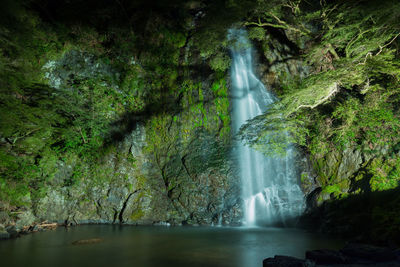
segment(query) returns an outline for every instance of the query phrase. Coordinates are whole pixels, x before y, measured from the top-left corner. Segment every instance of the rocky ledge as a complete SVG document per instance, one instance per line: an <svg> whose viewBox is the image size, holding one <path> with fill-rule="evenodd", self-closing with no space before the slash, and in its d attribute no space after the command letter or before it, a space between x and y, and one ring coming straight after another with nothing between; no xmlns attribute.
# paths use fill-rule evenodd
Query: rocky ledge
<svg viewBox="0 0 400 267"><path fill-rule="evenodd" d="M28 225L21 228L20 228L15 225L11 225L5 226L1 224L0 225L0 240L5 239L17 238L18 237L23 235L41 231L52 230L56 229L59 225L56 223L49 223L45 221L41 223Z"/></svg>
<svg viewBox="0 0 400 267"><path fill-rule="evenodd" d="M302 267L335 266L350 266L354 267L369 266L400 266L400 248L395 248L379 247L370 245L350 243L340 250L339 251L326 249L307 251L304 259L300 259L293 257L276 255L274 258L268 258L263 261L263 267Z"/></svg>

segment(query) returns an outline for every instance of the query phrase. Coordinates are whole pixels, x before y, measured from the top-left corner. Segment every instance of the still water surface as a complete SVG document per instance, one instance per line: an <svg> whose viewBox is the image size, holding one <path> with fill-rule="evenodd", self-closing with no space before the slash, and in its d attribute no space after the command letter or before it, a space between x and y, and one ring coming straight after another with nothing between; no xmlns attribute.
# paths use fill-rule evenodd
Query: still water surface
<svg viewBox="0 0 400 267"><path fill-rule="evenodd" d="M260 228L192 227L132 226L89 225L71 228L67 230L61 227L56 230L31 234L14 240L0 241L0 258L1 266L62 267L89 266L136 266L140 267L167 266L213 266L245 267L262 266L262 259L279 254L304 258L305 250L325 248L341 248L344 242L294 229ZM100 244L72 245L75 240L98 238L104 239Z"/></svg>

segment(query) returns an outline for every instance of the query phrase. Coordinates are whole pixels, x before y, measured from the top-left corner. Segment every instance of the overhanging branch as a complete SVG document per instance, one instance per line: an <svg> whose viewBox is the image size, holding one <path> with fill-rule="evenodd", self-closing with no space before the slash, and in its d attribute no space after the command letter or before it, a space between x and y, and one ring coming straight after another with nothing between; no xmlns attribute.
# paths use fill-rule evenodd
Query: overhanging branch
<svg viewBox="0 0 400 267"><path fill-rule="evenodd" d="M330 88L330 89L329 93L322 98L321 98L314 103L312 104L302 104L297 107L296 108L294 111L295 112L302 108L308 108L313 109L322 104L328 100L335 94L339 91L339 87L337 83L335 82ZM290 115L289 113L288 117Z"/></svg>

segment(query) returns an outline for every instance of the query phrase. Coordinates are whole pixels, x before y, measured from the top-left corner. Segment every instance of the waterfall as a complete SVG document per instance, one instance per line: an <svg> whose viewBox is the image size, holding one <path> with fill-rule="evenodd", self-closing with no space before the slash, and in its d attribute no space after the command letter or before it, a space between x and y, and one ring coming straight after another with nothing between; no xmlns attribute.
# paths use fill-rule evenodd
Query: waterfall
<svg viewBox="0 0 400 267"><path fill-rule="evenodd" d="M294 147L288 146L285 156L268 157L237 140L233 152L235 157L238 161L242 188L242 197L244 201L244 222L246 226L279 224L284 225L292 218L299 216L304 207L303 194L298 184L298 173L295 166L294 153ZM228 33L228 39L232 42L231 49L232 60L231 77L232 131L237 134L241 126L248 120L266 111L269 105L273 103L276 99L265 87L261 81L254 75L252 68L252 48L245 29L231 29Z"/></svg>

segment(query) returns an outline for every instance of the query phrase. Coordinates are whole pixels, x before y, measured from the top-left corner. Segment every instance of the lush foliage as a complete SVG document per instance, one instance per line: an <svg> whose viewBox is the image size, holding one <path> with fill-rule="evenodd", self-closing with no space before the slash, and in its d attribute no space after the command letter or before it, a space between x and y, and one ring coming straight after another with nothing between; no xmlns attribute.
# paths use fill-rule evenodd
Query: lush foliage
<svg viewBox="0 0 400 267"><path fill-rule="evenodd" d="M222 143L228 144L230 133L229 104L224 71L230 66L225 46L208 47L211 39L203 39L207 32L200 31L193 36L192 30L194 25L190 7L178 9L172 4L168 12L147 12L141 22L136 20L136 5L146 7L145 3L138 1L116 7L104 1L85 5L75 14L68 13L77 2L69 1L60 3L66 9L54 9L50 3L43 9L36 10L35 0L31 5L17 1L4 9L0 29L0 201L11 205L10 209L31 205L45 194L48 187L55 186L81 189L77 201L88 201L91 188L117 182L127 178L105 162L111 158L116 162L124 160L135 168L135 160L130 153L118 151L118 144L132 132L133 126L144 126L146 131L146 147L144 151L158 167L168 193L178 182L165 174L165 166L179 151L188 151L199 130L214 136ZM202 59L207 59L204 66L212 81L206 85L200 82L203 77L193 77L193 71ZM143 185L148 177L142 177L138 169L136 180ZM221 27L212 42L219 42L222 32L225 28ZM120 25L127 17L131 17L131 23ZM51 12L58 16L56 21L50 16ZM203 28L214 23L205 21ZM170 11L175 13L173 18L169 17ZM110 17L106 23L102 17ZM146 28L138 24L145 22Z"/></svg>
<svg viewBox="0 0 400 267"><path fill-rule="evenodd" d="M264 152L271 153L263 149L266 143L275 148L276 141L265 137L289 131L292 140L309 152L319 174L320 183L328 194L335 192L340 194L350 187L350 182L343 186L343 177L337 177L337 172L328 178L319 165L329 165L328 154L340 155L343 151L354 150L361 151L366 160L363 164L363 171L354 177L353 190L357 191L357 181L364 179L372 190L380 190L396 187L400 178L396 173L398 163L390 155L398 151L397 145L400 141L398 134L400 128L399 109L400 62L398 49L400 32L399 2L389 1L342 1L311 3L300 1L278 1L275 6L266 13L260 7L254 11L253 18L247 25L253 27L252 33L255 39L266 40L259 28L268 29L274 28L284 30L289 39L297 43L304 59L313 67L311 73L305 78L293 77L283 82L279 96L282 100L265 114L254 120L242 129L244 137L248 142ZM367 190L365 186L360 190ZM339 167L330 166L334 169Z"/></svg>
<svg viewBox="0 0 400 267"><path fill-rule="evenodd" d="M91 64L106 65L110 60L96 32L79 29L72 38L64 38L62 29L48 28L40 22L36 16L21 9L21 14L13 19L18 20L21 26L14 29L6 23L2 29L1 48L2 46L1 63L0 91L1 167L0 185L2 189L0 199L16 205L21 205L33 198L40 196L54 177L61 161L75 167L72 178L64 183L71 185L88 176L87 163L96 164L110 132L110 123L126 112L138 110L144 108L135 99L128 80L128 76L138 72L136 65L119 71L127 76L118 81L113 77L104 73L72 78L68 87L51 88L52 78L45 75L52 72L62 74L62 67L54 67L51 71L43 64L71 56L69 51L85 49L97 60ZM135 81L140 84L140 75L135 74ZM83 62L87 57L83 55Z"/></svg>

